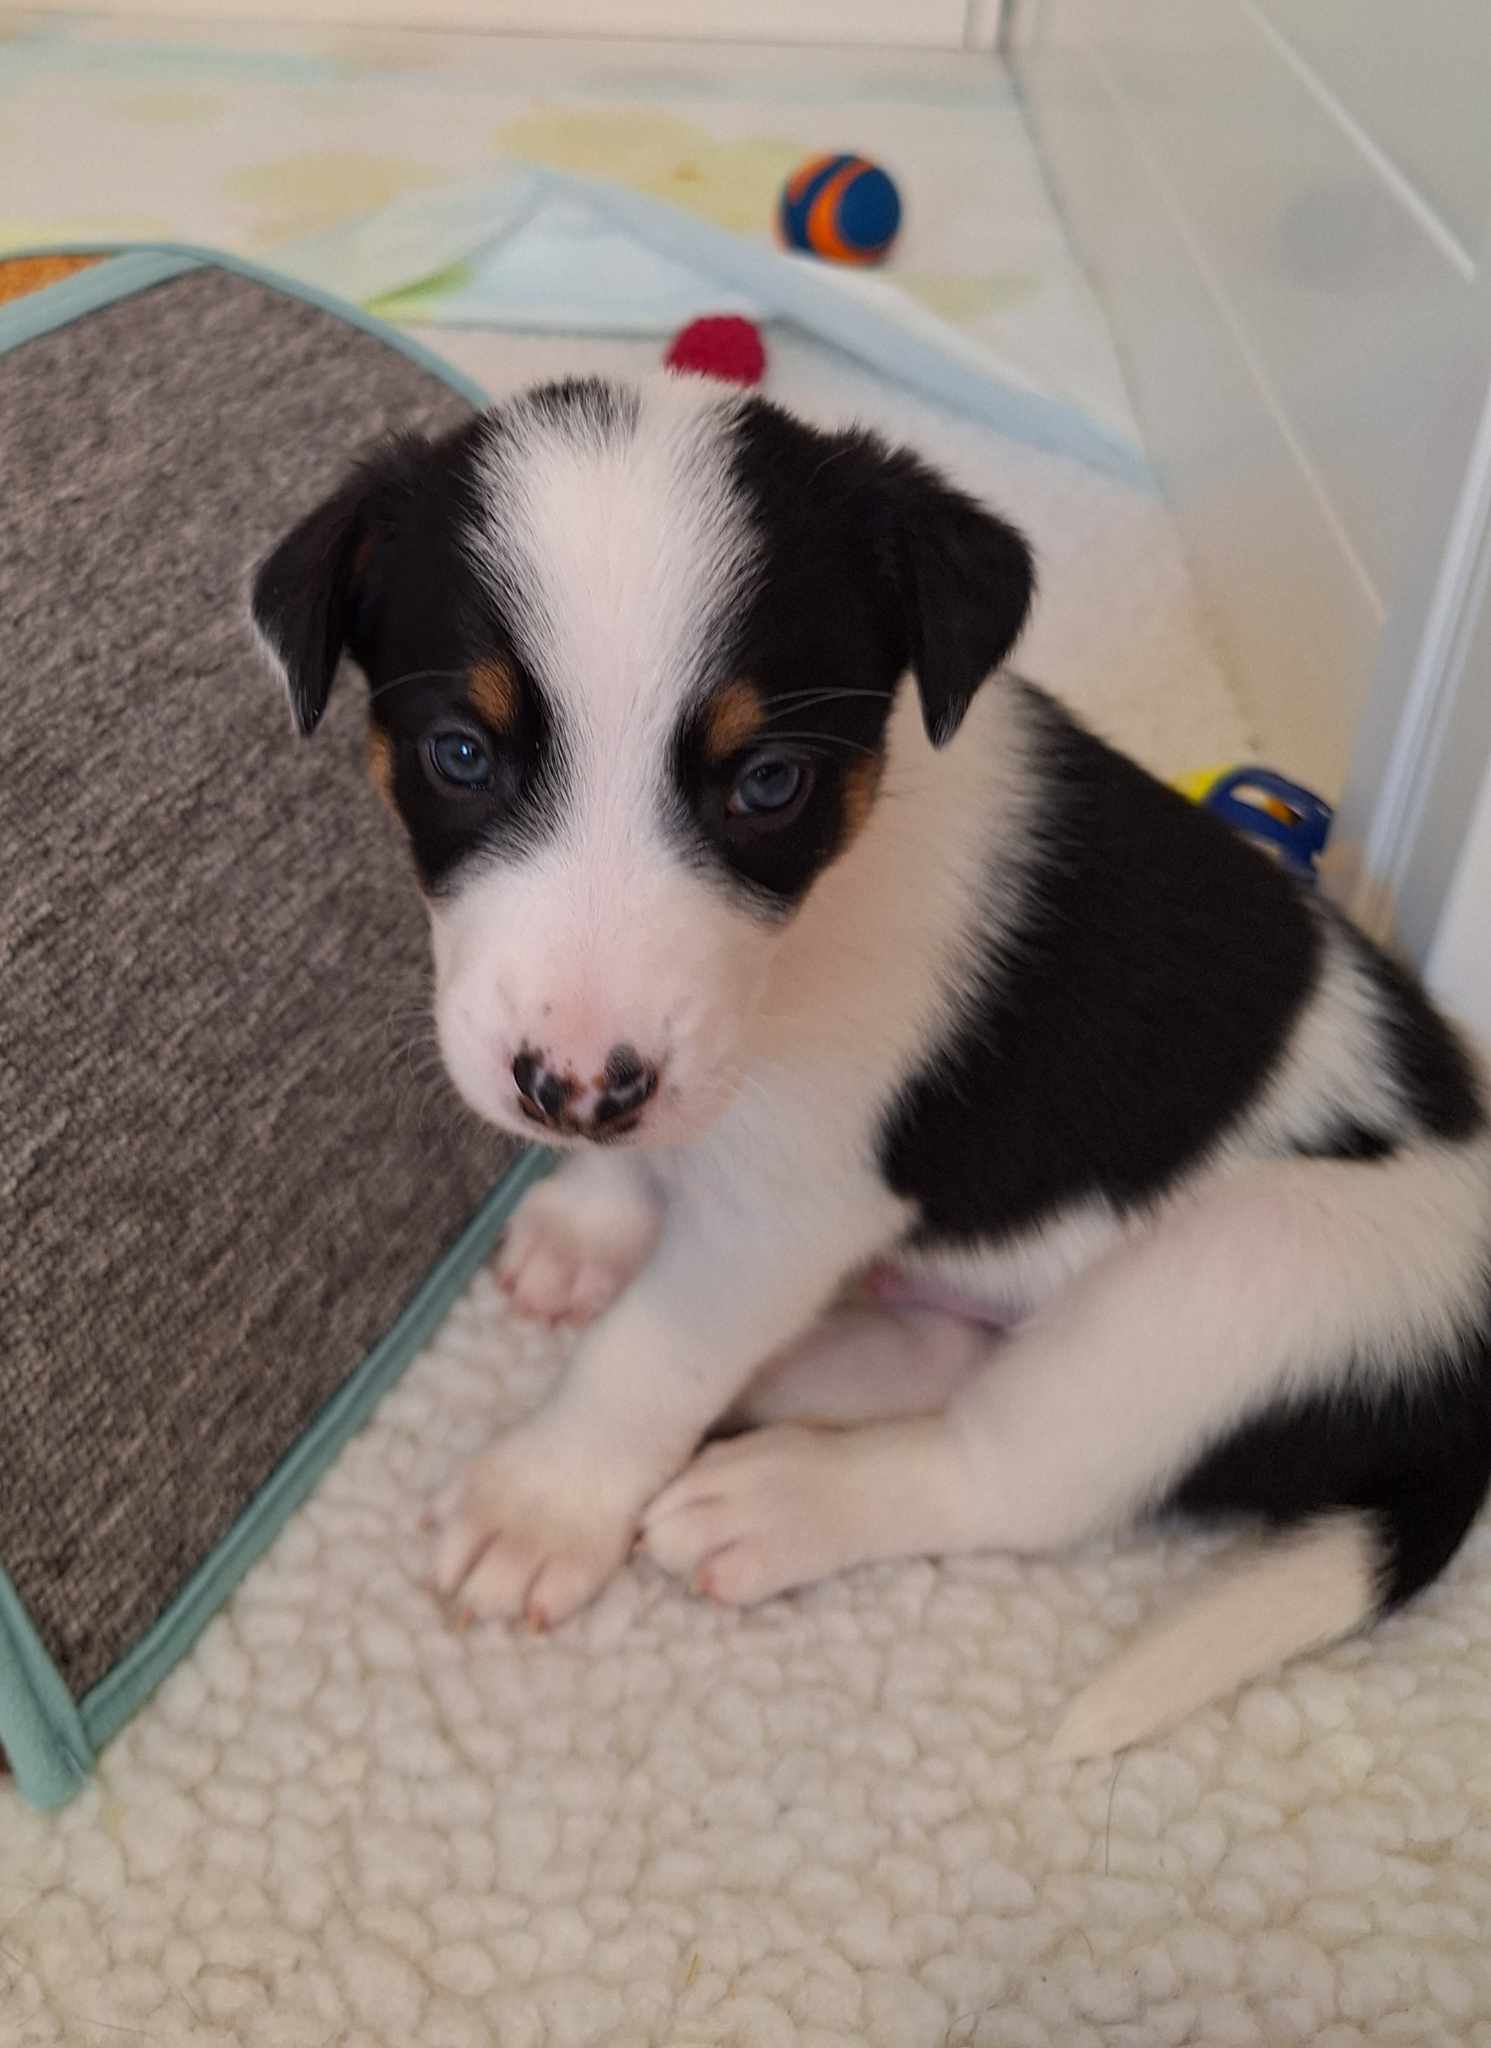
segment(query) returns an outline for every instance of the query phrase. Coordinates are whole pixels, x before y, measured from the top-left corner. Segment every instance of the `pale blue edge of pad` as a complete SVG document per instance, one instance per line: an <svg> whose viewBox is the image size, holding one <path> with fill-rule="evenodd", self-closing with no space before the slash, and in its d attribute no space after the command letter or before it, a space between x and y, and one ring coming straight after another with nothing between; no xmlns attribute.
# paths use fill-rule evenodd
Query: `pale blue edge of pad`
<svg viewBox="0 0 1491 2048"><path fill-rule="evenodd" d="M871 366L883 376L989 426L1021 444L1075 460L1145 493L1155 490L1153 475L1145 452L1088 416L1078 405L1031 390L1013 388L988 371L947 357L862 303L827 288L809 266L798 265L776 251L694 217L678 207L606 181L550 172L549 180L585 194L654 249L676 260L699 262L734 285L767 297L774 318L785 318Z"/></svg>
<svg viewBox="0 0 1491 2048"><path fill-rule="evenodd" d="M553 1163L548 1154L529 1150L514 1163L391 1327L311 1423L220 1541L142 1638L114 1669L75 1704L8 1577L0 1567L0 1735L18 1790L36 1806L59 1807L82 1789L99 1753L166 1677L231 1593L440 1324L457 1296L488 1255L519 1198Z"/></svg>
<svg viewBox="0 0 1491 2048"><path fill-rule="evenodd" d="M490 404L490 393L427 346L359 306L271 268L234 255L191 244L157 244L111 253L97 242L83 242L0 249L0 263L46 256L97 255L103 258L95 266L0 307L0 354L106 305L197 268L212 268L239 275L335 315L347 324L372 335L435 376L478 409Z"/></svg>
<svg viewBox="0 0 1491 2048"><path fill-rule="evenodd" d="M83 1788L101 1750L163 1680L430 1336L487 1255L520 1197L553 1163L549 1155L532 1149L512 1164L396 1320L307 1428L220 1541L138 1643L79 1703L73 1700L6 1571L0 1564L0 1739L18 1791L37 1807L59 1807ZM94 244L0 251L0 261L36 255L98 254L98 264L0 308L0 354L97 309L203 266L240 274L335 314L419 364L478 407L488 402L481 388L424 347L361 309L248 261L187 245L158 245L111 254Z"/></svg>
<svg viewBox="0 0 1491 2048"><path fill-rule="evenodd" d="M380 1399L438 1327L463 1288L484 1261L521 1195L554 1163L548 1154L533 1149L520 1155L426 1279L398 1319L325 1406L239 1516L227 1534L132 1651L84 1697L79 1710L84 1732L95 1754L122 1727L184 1653L252 1563L263 1552L295 1507L301 1504Z"/></svg>
<svg viewBox="0 0 1491 2048"><path fill-rule="evenodd" d="M344 295L371 306L406 293L456 264L480 266L483 253L529 229L552 197L577 203L648 252L719 288L727 304L739 298L764 322L789 322L922 398L987 425L1008 439L1081 463L1150 496L1158 487L1147 456L1129 432L1099 418L1075 400L1033 389L1023 374L1013 379L967 337L923 312L912 326L843 286L848 280L835 266L773 248L703 220L675 205L606 179L511 163L487 176L397 200L372 215L291 240L272 254L296 276L332 279ZM448 320L455 327L502 327L504 321L470 308ZM445 324L438 300L412 316L428 324ZM624 332L606 319L585 331Z"/></svg>

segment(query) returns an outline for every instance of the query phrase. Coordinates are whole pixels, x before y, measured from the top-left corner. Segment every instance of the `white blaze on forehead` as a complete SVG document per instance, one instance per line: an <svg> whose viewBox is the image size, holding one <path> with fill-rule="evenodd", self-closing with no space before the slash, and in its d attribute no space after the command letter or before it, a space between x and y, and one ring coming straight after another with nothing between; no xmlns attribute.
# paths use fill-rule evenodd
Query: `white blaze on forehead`
<svg viewBox="0 0 1491 2048"><path fill-rule="evenodd" d="M448 1066L470 1101L496 1120L514 1124L513 1054L537 1047L556 1070L585 1078L602 1071L611 1049L626 1043L666 1076L651 1122L715 1098L761 970L761 929L712 887L677 839L669 757L681 714L728 673L730 621L748 591L758 550L749 501L734 481L733 440L740 402L697 379L668 379L633 388L604 386L518 400L487 430L478 473L479 508L468 540L475 564L499 600L519 658L542 692L553 719L559 771L543 795L543 828L501 857L475 861L435 912L439 1016Z"/></svg>
<svg viewBox="0 0 1491 2048"><path fill-rule="evenodd" d="M555 402L520 400L505 411L481 458L483 500L475 543L479 566L495 581L522 658L552 702L582 778L604 763L613 773L650 758L654 775L663 771L666 743L685 704L723 676L724 630L744 591L757 549L748 507L734 481L730 440L739 405L698 378L667 376L633 387L606 386Z"/></svg>

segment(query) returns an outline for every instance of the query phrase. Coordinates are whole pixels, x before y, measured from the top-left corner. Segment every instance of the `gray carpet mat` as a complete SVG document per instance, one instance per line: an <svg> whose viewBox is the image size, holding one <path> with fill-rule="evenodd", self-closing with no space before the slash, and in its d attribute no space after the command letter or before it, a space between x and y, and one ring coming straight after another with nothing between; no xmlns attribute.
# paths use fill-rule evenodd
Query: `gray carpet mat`
<svg viewBox="0 0 1491 2048"><path fill-rule="evenodd" d="M392 425L450 423L468 407L441 379L376 336L250 278L207 268L155 286L0 355L0 1560L69 1693L81 1698L140 1640L411 1298L497 1180L509 1155L455 1103L420 1036L428 961L424 919L394 824L369 790L362 766L363 686L347 677L314 744L293 739L285 700L254 649L242 601L248 565L363 447Z"/></svg>

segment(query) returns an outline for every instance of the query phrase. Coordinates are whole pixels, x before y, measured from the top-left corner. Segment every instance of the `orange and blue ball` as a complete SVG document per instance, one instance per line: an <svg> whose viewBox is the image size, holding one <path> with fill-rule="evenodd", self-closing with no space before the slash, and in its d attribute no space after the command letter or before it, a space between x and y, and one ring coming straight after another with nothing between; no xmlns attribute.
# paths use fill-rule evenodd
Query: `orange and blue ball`
<svg viewBox="0 0 1491 2048"><path fill-rule="evenodd" d="M847 265L871 265L883 260L896 236L901 220L901 200L895 184L883 168L860 156L842 153L814 157L797 168L784 185L779 207L779 226L787 246Z"/></svg>

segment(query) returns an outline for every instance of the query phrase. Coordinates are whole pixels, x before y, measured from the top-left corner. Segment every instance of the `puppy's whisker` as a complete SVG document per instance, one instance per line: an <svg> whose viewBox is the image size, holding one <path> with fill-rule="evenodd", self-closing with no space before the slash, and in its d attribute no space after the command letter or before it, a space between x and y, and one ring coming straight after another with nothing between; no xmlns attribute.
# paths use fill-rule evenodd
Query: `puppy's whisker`
<svg viewBox="0 0 1491 2048"><path fill-rule="evenodd" d="M444 1062L433 1027L425 1020L421 1028L410 1034L390 1050L390 1068L394 1078L396 1097L401 1101L420 1090L430 1095L438 1092L436 1086L444 1074Z"/></svg>
<svg viewBox="0 0 1491 2048"><path fill-rule="evenodd" d="M448 668L443 669L433 668L409 672L396 678L389 679L370 690L370 698L378 698L395 689L406 685L423 681L466 681L468 671Z"/></svg>
<svg viewBox="0 0 1491 2048"><path fill-rule="evenodd" d="M437 1055L427 1055L420 1063L408 1062L394 1073L393 1102L393 1118L397 1128L413 1130L416 1135L422 1133L442 1094L443 1063Z"/></svg>
<svg viewBox="0 0 1491 2048"><path fill-rule="evenodd" d="M768 721L779 711L795 710L799 711L841 701L866 700L888 705L891 701L890 693L878 690L824 686L782 693L773 697L768 704Z"/></svg>
<svg viewBox="0 0 1491 2048"><path fill-rule="evenodd" d="M871 746L843 735L820 732L792 730L780 731L773 729L771 735L772 740L798 745L810 750L816 750L828 753L837 748L873 757L879 751Z"/></svg>
<svg viewBox="0 0 1491 2048"><path fill-rule="evenodd" d="M440 1081L444 1075L444 1062L437 1046L432 1043L410 1043L395 1061L395 1069L405 1077L423 1082Z"/></svg>
<svg viewBox="0 0 1491 2048"><path fill-rule="evenodd" d="M422 1071L437 1071L443 1061L437 1041L433 1037L421 1036L402 1039L390 1049L390 1065L408 1071L413 1071L416 1067Z"/></svg>
<svg viewBox="0 0 1491 2048"><path fill-rule="evenodd" d="M391 1034L396 1032L433 1033L434 1025L433 1015L427 1004L394 1006L387 1014L384 1021L384 1030Z"/></svg>

